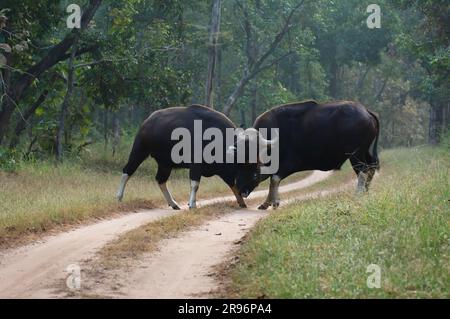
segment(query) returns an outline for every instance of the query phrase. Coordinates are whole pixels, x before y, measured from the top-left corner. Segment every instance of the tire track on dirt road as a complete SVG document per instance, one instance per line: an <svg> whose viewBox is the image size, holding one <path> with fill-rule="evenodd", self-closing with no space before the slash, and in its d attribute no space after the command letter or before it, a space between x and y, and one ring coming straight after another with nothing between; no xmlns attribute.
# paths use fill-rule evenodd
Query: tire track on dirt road
<svg viewBox="0 0 450 319"><path fill-rule="evenodd" d="M101 221L97 223L77 228L73 230L55 235L25 246L0 252L0 298L43 298L56 297L52 291L55 281L62 280L67 277L66 269L69 265L80 263L93 257L97 251L107 243L118 238L121 234L155 220L183 212L161 209L152 209L129 214L112 219ZM332 173L315 171L314 173L303 180L280 187L280 192L284 192L304 188L326 179ZM234 197L221 197L215 199L199 201L198 206L208 205L215 202L234 201ZM248 198L252 199L266 196L267 191L259 191L254 193ZM255 223L258 215L263 215L259 212L253 212L248 215L254 215Z"/></svg>

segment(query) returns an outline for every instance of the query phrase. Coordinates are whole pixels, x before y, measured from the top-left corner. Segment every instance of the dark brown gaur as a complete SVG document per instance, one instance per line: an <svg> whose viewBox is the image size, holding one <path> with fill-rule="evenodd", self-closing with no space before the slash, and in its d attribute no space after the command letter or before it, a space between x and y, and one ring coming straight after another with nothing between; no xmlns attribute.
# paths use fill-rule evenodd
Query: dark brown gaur
<svg viewBox="0 0 450 319"><path fill-rule="evenodd" d="M259 116L252 127L258 131L263 128L269 129L278 129L279 165L278 171L270 175L262 175L260 164L248 164L239 166L236 183L239 193L245 198L265 179L270 178L270 185L269 194L266 200L259 208L266 209L270 206L277 208L279 204L278 188L281 180L296 172L311 170L327 171L340 169L344 162L349 159L358 178L357 192L363 192L367 191L375 172L380 166L377 151L380 127L378 116L357 102L344 101L319 104L315 100L278 106Z"/></svg>
<svg viewBox="0 0 450 319"><path fill-rule="evenodd" d="M171 156L172 148L179 142L171 139L172 133L177 128L186 128L194 137L194 121L201 120L203 132L209 128L218 128L226 137L226 129L235 129L236 127L231 120L221 113L200 105L193 105L186 107L174 107L157 111L144 121L136 136L128 162L123 170L122 180L117 195L118 201L122 200L125 187L129 179L145 159L150 156L156 160L158 167L155 178L169 206L176 210L180 209L167 188L166 184L173 168L188 168L191 182L191 192L189 203L190 208L196 208L196 194L198 190L201 177L219 176L232 190L240 207L246 207L245 203L235 187L235 181L237 169L233 163L213 163L209 164L204 162L198 163L174 163ZM228 146L224 142L223 149L225 155ZM206 145L202 143L202 150Z"/></svg>

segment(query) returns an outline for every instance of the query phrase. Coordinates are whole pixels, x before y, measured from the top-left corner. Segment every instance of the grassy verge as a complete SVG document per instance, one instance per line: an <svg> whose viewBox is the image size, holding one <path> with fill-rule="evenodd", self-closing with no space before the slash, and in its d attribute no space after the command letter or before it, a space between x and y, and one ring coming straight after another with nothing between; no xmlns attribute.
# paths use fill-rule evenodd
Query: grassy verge
<svg viewBox="0 0 450 319"><path fill-rule="evenodd" d="M230 283L225 292L227 296L250 298L256 297L277 298L403 298L449 298L450 266L449 258L450 244L450 210L449 205L450 193L449 178L450 158L447 152L437 149L422 148L387 151L382 154L382 174L374 181L371 193L362 197L355 197L352 192L337 194L326 198L299 203L286 207L259 223L253 231L239 253L240 261L229 273ZM368 276L367 267L372 264L379 265L381 270L381 289L369 289L366 284Z"/></svg>

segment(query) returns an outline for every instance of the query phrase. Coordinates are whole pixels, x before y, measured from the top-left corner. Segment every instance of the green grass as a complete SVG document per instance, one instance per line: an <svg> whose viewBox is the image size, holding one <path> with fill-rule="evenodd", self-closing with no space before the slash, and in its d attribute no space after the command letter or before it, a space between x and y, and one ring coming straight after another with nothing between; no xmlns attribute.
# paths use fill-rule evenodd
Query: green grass
<svg viewBox="0 0 450 319"><path fill-rule="evenodd" d="M251 298L257 297L276 298L448 298L450 289L450 178L449 174L450 158L447 151L440 149L422 148L386 151L381 154L382 170L368 195L357 197L351 192L337 194L330 197L291 205L274 213L257 225L240 251L240 262L230 272L231 283L227 290L228 296ZM366 282L369 274L365 272L371 263L381 266L381 289L368 289Z"/></svg>

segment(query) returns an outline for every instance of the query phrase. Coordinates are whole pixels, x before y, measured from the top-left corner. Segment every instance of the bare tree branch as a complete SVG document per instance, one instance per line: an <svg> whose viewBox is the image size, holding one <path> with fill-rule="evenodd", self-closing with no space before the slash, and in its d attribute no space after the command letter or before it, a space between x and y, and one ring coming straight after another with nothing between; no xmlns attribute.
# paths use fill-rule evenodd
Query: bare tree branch
<svg viewBox="0 0 450 319"><path fill-rule="evenodd" d="M265 64L267 59L271 56L278 47L286 35L292 27L291 23L295 13L303 6L305 0L300 1L290 12L288 16L287 16L283 25L279 32L275 35L274 39L267 49L259 58L255 57L252 51L252 48L256 48L256 45L252 39L251 24L247 9L237 0L236 2L243 12L245 22L244 23L244 29L246 33L247 41L247 49L246 47L248 64L242 78L236 86L223 109L224 115L229 115L238 98L249 81L261 72L271 67L282 59L291 54L289 53L279 58L274 60L268 64Z"/></svg>
<svg viewBox="0 0 450 319"><path fill-rule="evenodd" d="M12 138L10 144L10 148L14 148L17 144L20 136L28 124L28 120L35 112L39 107L46 99L49 93L50 92L46 89L39 97L29 108L23 115L20 119L15 128L13 137Z"/></svg>

